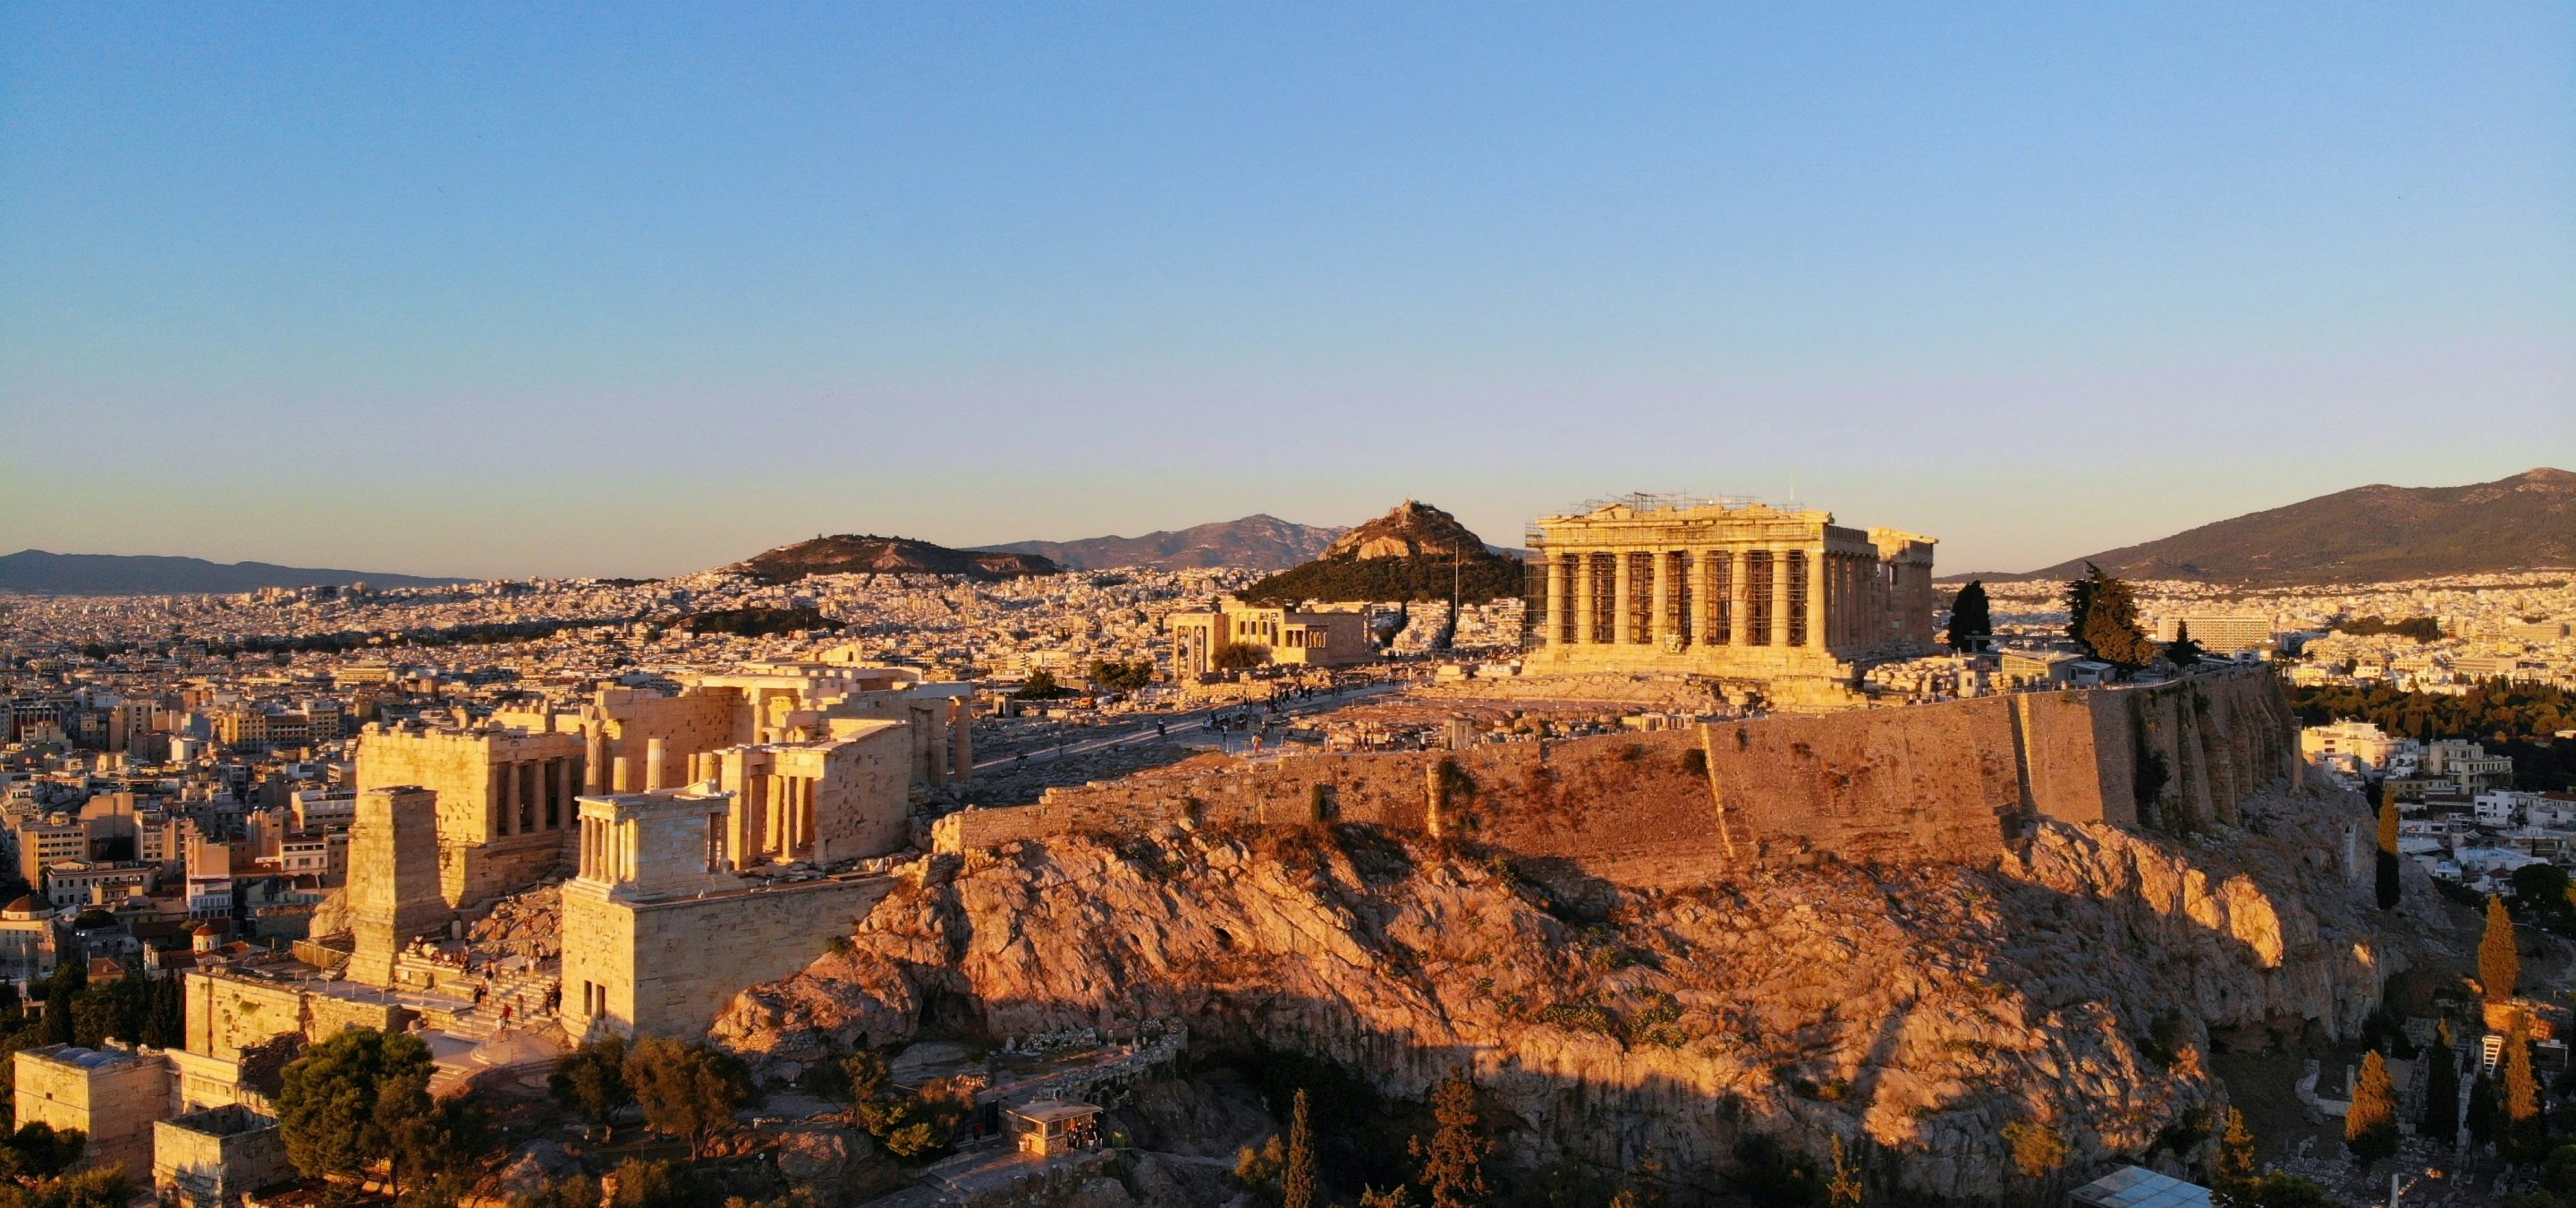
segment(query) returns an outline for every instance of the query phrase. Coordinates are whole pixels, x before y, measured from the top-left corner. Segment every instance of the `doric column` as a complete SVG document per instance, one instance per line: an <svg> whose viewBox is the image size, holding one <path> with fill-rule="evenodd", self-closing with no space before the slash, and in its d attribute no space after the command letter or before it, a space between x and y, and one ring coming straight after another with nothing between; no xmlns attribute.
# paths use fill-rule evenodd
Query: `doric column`
<svg viewBox="0 0 2576 1208"><path fill-rule="evenodd" d="M594 725L586 733L586 752L583 775L584 793L592 795L601 794L607 790L608 747L604 728Z"/></svg>
<svg viewBox="0 0 2576 1208"><path fill-rule="evenodd" d="M1563 557L1550 553L1548 557L1545 604L1545 613L1543 645L1561 644L1566 617L1568 568Z"/></svg>
<svg viewBox="0 0 2576 1208"><path fill-rule="evenodd" d="M1632 561L1625 550L1619 550L1611 554L1613 577L1612 641L1616 644L1626 644L1636 640L1631 631L1631 612L1636 586L1633 582Z"/></svg>
<svg viewBox="0 0 2576 1208"><path fill-rule="evenodd" d="M1809 645L1820 650L1828 648L1827 611L1828 556L1821 544L1807 556L1808 570L1808 588L1806 605L1809 619L1807 625Z"/></svg>
<svg viewBox="0 0 2576 1208"><path fill-rule="evenodd" d="M645 754L645 792L659 791L670 787L667 776L667 744L665 738L657 737L647 738Z"/></svg>
<svg viewBox="0 0 2576 1208"><path fill-rule="evenodd" d="M550 764L554 777L554 787L556 807L555 822L558 827L568 824L578 811L572 779L572 762L569 758L558 757Z"/></svg>
<svg viewBox="0 0 2576 1208"><path fill-rule="evenodd" d="M1589 553L1577 553L1570 556L1567 570L1572 578L1571 591L1573 602L1572 632L1574 644L1590 644L1596 639L1593 628L1596 610L1595 595L1595 577Z"/></svg>
<svg viewBox="0 0 2576 1208"><path fill-rule="evenodd" d="M1679 583L1673 553L1667 550L1658 550L1653 554L1654 586L1648 639L1659 649L1668 643L1664 640L1679 632L1676 617Z"/></svg>
<svg viewBox="0 0 2576 1208"><path fill-rule="evenodd" d="M1789 605L1789 579L1786 550L1775 546L1770 551L1771 571L1769 621L1770 646L1779 647L1787 646Z"/></svg>

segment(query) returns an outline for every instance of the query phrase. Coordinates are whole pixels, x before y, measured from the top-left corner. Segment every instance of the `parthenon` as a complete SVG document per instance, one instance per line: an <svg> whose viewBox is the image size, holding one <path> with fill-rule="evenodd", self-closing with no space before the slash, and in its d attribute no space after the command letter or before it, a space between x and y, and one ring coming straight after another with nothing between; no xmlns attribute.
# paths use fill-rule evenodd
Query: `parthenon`
<svg viewBox="0 0 2576 1208"><path fill-rule="evenodd" d="M1932 538L1882 527L1865 531L1841 526L1824 510L1783 510L1744 500L1633 494L1570 514L1541 518L1531 528L1533 577L1544 574L1544 610L1528 665L1540 672L1654 672L1702 676L1760 690L1777 703L1829 703L1868 664L1927 653L1933 643Z"/></svg>

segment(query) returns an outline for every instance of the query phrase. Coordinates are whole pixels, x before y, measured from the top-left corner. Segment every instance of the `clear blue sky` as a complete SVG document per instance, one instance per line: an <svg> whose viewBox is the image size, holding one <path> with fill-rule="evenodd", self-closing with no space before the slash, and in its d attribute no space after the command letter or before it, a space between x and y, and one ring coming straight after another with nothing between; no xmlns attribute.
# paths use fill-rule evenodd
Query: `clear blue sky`
<svg viewBox="0 0 2576 1208"><path fill-rule="evenodd" d="M1345 524L1418 496L1509 543L1527 518L1586 497L1644 488L1763 494L1941 536L1944 569L2024 568L2361 483L2458 484L2576 460L2576 5L1278 5L72 5L0 2L0 549L181 554L428 573L669 573L826 531L896 532L956 544L1138 532L1260 512Z"/></svg>

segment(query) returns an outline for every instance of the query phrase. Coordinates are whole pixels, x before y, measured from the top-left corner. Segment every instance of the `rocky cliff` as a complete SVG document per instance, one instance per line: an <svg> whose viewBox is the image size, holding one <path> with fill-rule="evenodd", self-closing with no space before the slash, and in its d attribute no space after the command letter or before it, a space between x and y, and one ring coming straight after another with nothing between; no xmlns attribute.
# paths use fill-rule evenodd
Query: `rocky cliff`
<svg viewBox="0 0 2576 1208"><path fill-rule="evenodd" d="M2208 1028L2300 1019L2347 1031L2368 1011L2390 966L2354 872L2366 815L2357 801L2273 788L2245 799L2238 821L2193 841L2168 841L2101 825L2042 819L2025 851L1989 863L1751 869L1722 881L1669 891L1593 882L1546 888L1497 851L1362 826L1163 829L1127 838L1067 835L928 860L865 920L851 949L735 999L716 1034L779 1078L835 1049L943 1034L995 1037L1084 1025L1120 1031L1147 1017L1178 1017L1207 1051L1288 1049L1335 1063L1390 1099L1419 1099L1448 1068L1470 1066L1515 1134L1512 1163L1575 1159L1618 1171L1658 1168L1678 1192L1722 1182L1757 1136L1815 1155L1842 1136L1883 1188L1992 1197L2011 1179L2002 1127L2028 1121L2063 1135L2074 1172L2196 1137L2220 1090L2201 1064Z"/></svg>

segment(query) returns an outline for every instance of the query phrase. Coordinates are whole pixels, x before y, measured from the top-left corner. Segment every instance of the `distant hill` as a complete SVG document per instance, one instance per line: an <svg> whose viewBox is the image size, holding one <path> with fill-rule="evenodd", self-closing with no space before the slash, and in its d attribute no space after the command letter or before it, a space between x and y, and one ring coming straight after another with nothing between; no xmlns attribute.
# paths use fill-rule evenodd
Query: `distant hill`
<svg viewBox="0 0 2576 1208"><path fill-rule="evenodd" d="M1203 524L1176 531L1157 531L1138 537L1109 536L1063 542L1025 541L974 548L983 551L1039 555L1066 569L1091 570L1115 567L1143 567L1163 570L1223 567L1273 571L1289 569L1322 553L1346 529L1296 524L1261 513L1236 520Z"/></svg>
<svg viewBox="0 0 2576 1208"><path fill-rule="evenodd" d="M1519 595L1524 589L1524 572L1518 556L1493 550L1446 511L1410 499L1387 514L1341 534L1317 559L1257 582L1243 593L1247 599L1275 601L1316 600L1338 601L1447 600L1454 579L1463 601L1477 603Z"/></svg>
<svg viewBox="0 0 2576 1208"><path fill-rule="evenodd" d="M0 590L27 593L90 595L149 594L232 594L274 587L345 586L362 581L376 587L420 587L448 585L470 581L357 571L289 567L258 562L223 564L192 557L61 554L31 549L0 557Z"/></svg>
<svg viewBox="0 0 2576 1208"><path fill-rule="evenodd" d="M1020 553L963 551L908 538L847 534L821 537L772 549L729 568L777 583L791 582L809 575L855 573L907 573L949 575L986 580L1057 573L1061 568L1045 557Z"/></svg>
<svg viewBox="0 0 2576 1208"><path fill-rule="evenodd" d="M2073 578L2089 560L2121 578L2182 579L2265 585L2376 581L2576 565L2576 473L2544 467L2498 481L2461 487L2411 488L2374 484L2206 525L2160 540L2090 555L2019 575L1987 576L1999 580Z"/></svg>

